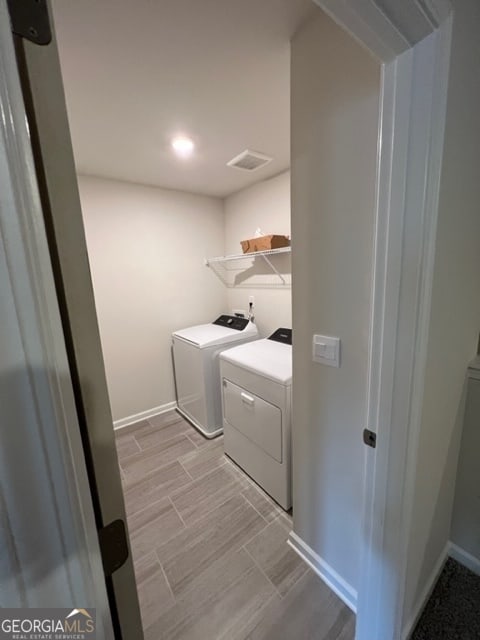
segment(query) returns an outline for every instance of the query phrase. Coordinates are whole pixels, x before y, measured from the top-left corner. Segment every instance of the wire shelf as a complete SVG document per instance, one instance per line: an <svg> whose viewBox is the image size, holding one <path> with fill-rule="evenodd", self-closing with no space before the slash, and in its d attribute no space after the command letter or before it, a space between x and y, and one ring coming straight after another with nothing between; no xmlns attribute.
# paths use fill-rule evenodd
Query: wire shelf
<svg viewBox="0 0 480 640"><path fill-rule="evenodd" d="M205 259L205 263L208 267L212 263L220 263L230 261L238 260L251 259L260 256L268 256L282 254L287 253L291 253L291 246L275 249L265 250L261 251L231 255L209 258Z"/></svg>
<svg viewBox="0 0 480 640"><path fill-rule="evenodd" d="M292 247L283 247L278 249L274 249L242 254L229 255L205 259L205 265L211 268L227 287L264 288L283 288L291 286L291 269L289 257ZM250 261L246 267L246 261Z"/></svg>

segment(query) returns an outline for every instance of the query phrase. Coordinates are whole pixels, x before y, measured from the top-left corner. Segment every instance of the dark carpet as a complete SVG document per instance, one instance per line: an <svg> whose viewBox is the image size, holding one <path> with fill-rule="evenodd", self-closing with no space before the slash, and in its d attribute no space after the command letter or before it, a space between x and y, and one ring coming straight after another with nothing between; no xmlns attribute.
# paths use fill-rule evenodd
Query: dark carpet
<svg viewBox="0 0 480 640"><path fill-rule="evenodd" d="M410 640L480 640L480 577L450 558L446 564Z"/></svg>

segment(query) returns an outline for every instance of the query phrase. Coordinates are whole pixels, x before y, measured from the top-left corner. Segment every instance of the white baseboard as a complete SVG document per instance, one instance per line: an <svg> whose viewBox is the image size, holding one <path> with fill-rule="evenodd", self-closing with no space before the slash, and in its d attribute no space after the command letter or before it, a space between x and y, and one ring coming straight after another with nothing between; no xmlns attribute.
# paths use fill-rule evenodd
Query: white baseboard
<svg viewBox="0 0 480 640"><path fill-rule="evenodd" d="M294 550L315 572L340 599L356 614L357 596L357 591L350 585L326 562L308 545L293 531L289 533L288 543Z"/></svg>
<svg viewBox="0 0 480 640"><path fill-rule="evenodd" d="M480 560L457 545L451 542L449 544L449 556L478 575L480 575Z"/></svg>
<svg viewBox="0 0 480 640"><path fill-rule="evenodd" d="M170 402L136 414L114 421L113 425L115 430L123 428L135 423L141 420L144 420L152 417L166 412L176 408L178 403L174 402Z"/></svg>
<svg viewBox="0 0 480 640"><path fill-rule="evenodd" d="M429 579L426 583L425 587L418 600L408 622L404 627L402 634L402 640L407 640L415 628L422 613L432 593L438 579L448 558L450 549L450 543L447 543L437 560Z"/></svg>

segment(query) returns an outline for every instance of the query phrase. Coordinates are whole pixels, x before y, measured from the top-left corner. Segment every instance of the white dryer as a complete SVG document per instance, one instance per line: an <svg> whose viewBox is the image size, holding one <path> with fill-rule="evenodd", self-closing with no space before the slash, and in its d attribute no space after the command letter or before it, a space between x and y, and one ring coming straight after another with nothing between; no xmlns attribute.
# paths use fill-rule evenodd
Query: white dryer
<svg viewBox="0 0 480 640"><path fill-rule="evenodd" d="M222 398L225 453L286 510L292 506L291 475L291 397L292 375L292 330L280 328L268 338L235 347L220 354L220 366L222 382Z"/></svg>
<svg viewBox="0 0 480 640"><path fill-rule="evenodd" d="M223 314L212 323L194 326L174 332L172 336L174 369L178 411L196 427L208 439L222 434L221 391L218 356L220 352L234 345L259 338L256 325L247 319Z"/></svg>

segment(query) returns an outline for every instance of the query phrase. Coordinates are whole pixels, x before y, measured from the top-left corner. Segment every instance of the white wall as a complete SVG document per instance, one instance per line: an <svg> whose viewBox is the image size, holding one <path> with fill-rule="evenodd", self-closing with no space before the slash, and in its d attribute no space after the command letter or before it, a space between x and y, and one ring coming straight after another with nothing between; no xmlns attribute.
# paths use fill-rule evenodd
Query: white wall
<svg viewBox="0 0 480 640"><path fill-rule="evenodd" d="M365 426L373 245L374 208L380 67L360 46L319 10L315 18L305 23L292 40L292 228L294 367L293 388L293 456L294 532L355 590L358 586L363 490L364 450L361 435ZM315 332L338 336L342 339L342 363L339 369L312 363L312 336Z"/></svg>
<svg viewBox="0 0 480 640"><path fill-rule="evenodd" d="M476 354L480 322L480 182L478 178L480 159L479 131L480 87L477 64L480 57L480 5L477 0L453 0L455 10L447 110L446 133L442 174L427 366L417 469L414 513L409 552L407 583L406 620L416 605L449 538L458 454L463 418L465 379L468 363Z"/></svg>
<svg viewBox="0 0 480 640"><path fill-rule="evenodd" d="M224 249L224 226L222 201L218 199L80 175L79 186L109 390L114 421L175 401L175 396L170 351L170 337L173 330L187 326L211 321L213 317L225 311L227 302L225 286L202 264L205 257L222 254Z"/></svg>
<svg viewBox="0 0 480 640"><path fill-rule="evenodd" d="M290 177L290 172L287 171L273 178L260 182L225 199L224 203L225 215L225 254L236 254L241 253L240 241L253 237L257 228L261 228L263 232L291 236ZM228 288L228 310L239 309L248 311L249 296L253 294L255 303L255 317L261 337L268 335L280 326L291 327L291 287L282 289L249 288ZM281 272L291 272L291 256L273 256L272 261ZM248 281L262 283L266 276L257 274ZM265 265L261 259L257 266L264 269ZM268 276L268 282L274 282L275 278Z"/></svg>

